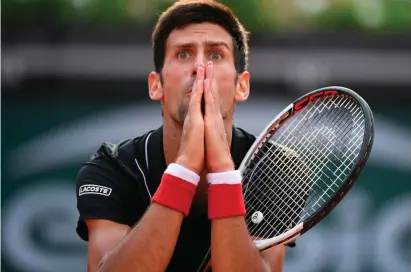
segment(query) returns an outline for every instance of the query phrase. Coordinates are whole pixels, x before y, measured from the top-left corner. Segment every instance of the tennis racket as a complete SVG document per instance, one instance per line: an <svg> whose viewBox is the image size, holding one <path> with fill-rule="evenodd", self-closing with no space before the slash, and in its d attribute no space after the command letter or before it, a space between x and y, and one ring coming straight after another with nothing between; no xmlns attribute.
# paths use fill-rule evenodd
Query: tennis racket
<svg viewBox="0 0 411 272"><path fill-rule="evenodd" d="M374 135L374 120L372 112L366 101L353 91L347 88L334 86L319 89L304 95L288 106L272 120L260 134L244 158L239 168L243 177L243 193L247 212L245 218L249 233L258 249L262 251L277 245L289 243L309 230L324 219L341 201L357 180L367 161L372 148Z"/></svg>

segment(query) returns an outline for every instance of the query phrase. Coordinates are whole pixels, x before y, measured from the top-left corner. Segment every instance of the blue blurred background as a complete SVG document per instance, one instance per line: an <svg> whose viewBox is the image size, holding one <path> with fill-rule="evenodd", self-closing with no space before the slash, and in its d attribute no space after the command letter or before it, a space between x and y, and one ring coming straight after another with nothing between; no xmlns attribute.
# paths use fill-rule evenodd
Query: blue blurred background
<svg viewBox="0 0 411 272"><path fill-rule="evenodd" d="M174 1L160 0L2 0L2 154L1 202L2 206L2 271L86 271L86 245L75 233L77 216L75 190L75 176L82 163L105 141L115 141L139 135L161 124L160 105L148 99L147 77L153 66L150 45L150 34L158 14ZM349 195L327 220L299 239L297 248L289 250L284 271L327 272L411 271L411 79L411 0L240 0L236 1L222 1L232 8L252 34L250 44L251 98L237 108L235 123L256 134L286 105L303 93L328 85L339 85L354 89L368 101L376 117L376 137L369 164Z"/></svg>

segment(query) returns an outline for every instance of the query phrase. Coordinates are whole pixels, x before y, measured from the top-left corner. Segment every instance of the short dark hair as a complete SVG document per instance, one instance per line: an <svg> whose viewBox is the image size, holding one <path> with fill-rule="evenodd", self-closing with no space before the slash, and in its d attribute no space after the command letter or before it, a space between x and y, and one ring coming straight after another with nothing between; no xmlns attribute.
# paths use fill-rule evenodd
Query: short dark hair
<svg viewBox="0 0 411 272"><path fill-rule="evenodd" d="M233 39L235 67L238 73L244 72L247 68L248 64L248 42L249 34L231 10L226 6L213 0L181 0L176 2L160 15L152 34L152 46L154 53L154 63L156 72L160 73L163 67L166 51L166 45L168 37L173 30L178 29L190 24L208 22L217 24L229 32Z"/></svg>

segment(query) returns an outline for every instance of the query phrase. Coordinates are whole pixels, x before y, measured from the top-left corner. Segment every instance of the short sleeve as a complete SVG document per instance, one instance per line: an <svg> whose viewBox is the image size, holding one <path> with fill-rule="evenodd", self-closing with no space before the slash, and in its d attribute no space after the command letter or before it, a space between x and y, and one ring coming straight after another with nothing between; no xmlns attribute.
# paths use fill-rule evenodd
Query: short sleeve
<svg viewBox="0 0 411 272"><path fill-rule="evenodd" d="M77 208L79 212L79 218L76 230L78 234L83 240L88 241L88 231L85 222L86 219L104 219L116 222L121 224L132 225L134 222L128 210L131 204L129 200L135 197L129 194L136 190L131 187L133 183L130 179L112 159L102 153L99 153L83 165L79 171L76 180Z"/></svg>

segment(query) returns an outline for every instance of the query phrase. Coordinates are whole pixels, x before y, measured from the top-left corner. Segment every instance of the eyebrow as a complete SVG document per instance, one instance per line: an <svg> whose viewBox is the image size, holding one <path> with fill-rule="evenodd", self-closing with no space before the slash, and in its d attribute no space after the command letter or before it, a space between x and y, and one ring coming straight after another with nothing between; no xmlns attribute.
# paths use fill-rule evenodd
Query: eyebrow
<svg viewBox="0 0 411 272"><path fill-rule="evenodd" d="M215 41L206 41L202 44L208 47L216 47L221 46L225 47L229 50L231 49L227 43L220 41L219 42ZM173 46L173 48L190 48L194 47L198 45L198 43L193 42L189 42L187 43L178 43Z"/></svg>

